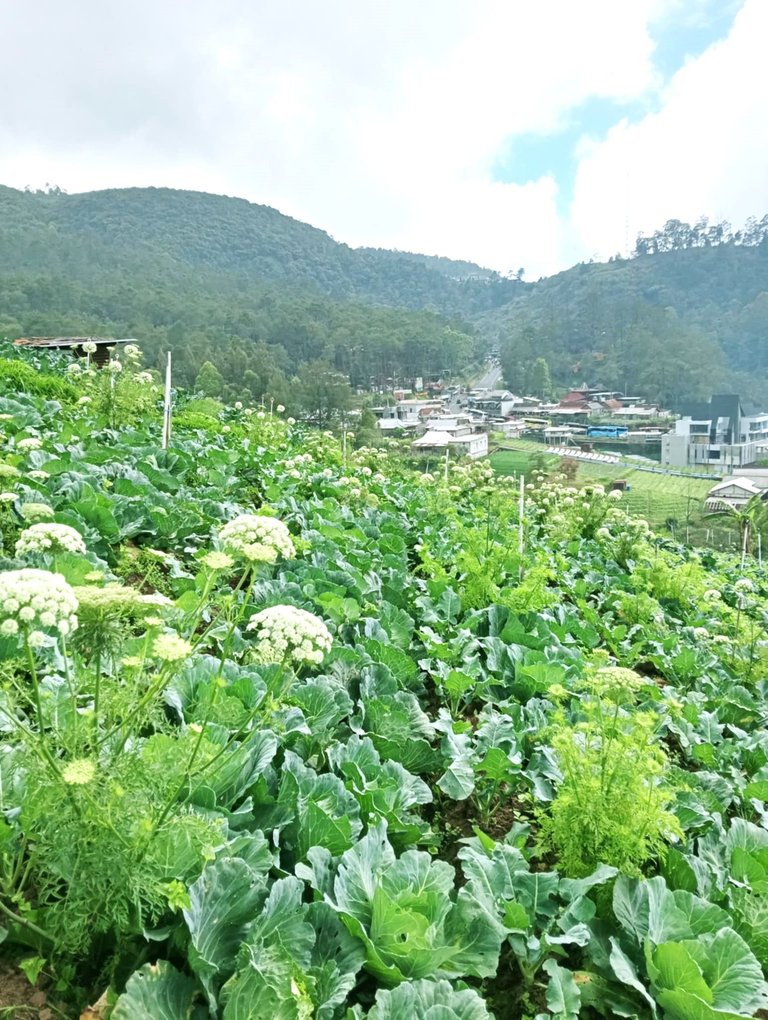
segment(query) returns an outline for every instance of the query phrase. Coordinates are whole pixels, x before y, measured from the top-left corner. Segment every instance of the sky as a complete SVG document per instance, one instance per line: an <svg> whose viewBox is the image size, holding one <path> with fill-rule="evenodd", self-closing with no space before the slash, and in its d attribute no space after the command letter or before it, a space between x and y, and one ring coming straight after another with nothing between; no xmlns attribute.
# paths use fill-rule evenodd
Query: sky
<svg viewBox="0 0 768 1020"><path fill-rule="evenodd" d="M134 0L0 1L3 56L0 72L0 183L19 188L56 185L71 193L111 187L164 186L232 195L268 205L328 231L337 241L468 259L503 272L524 269L527 280L554 273L577 262L630 253L638 232L650 233L670 218L742 221L768 212L768 77L764 70L764 42L768 35L768 0L393 0Z"/></svg>

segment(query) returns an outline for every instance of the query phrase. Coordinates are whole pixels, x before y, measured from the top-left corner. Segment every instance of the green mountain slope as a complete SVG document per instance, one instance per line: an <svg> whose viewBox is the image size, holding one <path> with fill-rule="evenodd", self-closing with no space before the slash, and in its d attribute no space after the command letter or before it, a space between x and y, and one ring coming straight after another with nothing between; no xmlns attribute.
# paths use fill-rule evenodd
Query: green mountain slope
<svg viewBox="0 0 768 1020"><path fill-rule="evenodd" d="M547 358L554 381L566 386L589 380L608 387L639 392L673 406L694 395L706 397L715 389L736 388L751 405L768 402L768 238L754 245L726 243L706 248L687 248L599 264L582 264L538 283L500 309L476 316L475 325L482 336L499 338L509 385L526 388L521 368L537 357Z"/></svg>
<svg viewBox="0 0 768 1020"><path fill-rule="evenodd" d="M354 249L336 242L325 232L284 215L274 209L235 198L167 189L119 189L73 195L28 193L0 187L0 218L3 232L0 267L34 268L61 266L73 259L75 268L98 261L105 268L157 262L167 271L184 267L226 273L247 281L258 280L316 288L327 297L418 309L429 308L448 314L477 312L507 299L518 285L469 263L454 263L461 273L446 271L447 260L372 249Z"/></svg>
<svg viewBox="0 0 768 1020"><path fill-rule="evenodd" d="M0 187L0 335L56 331L111 332L143 336L151 355L172 346L184 384L191 385L202 362L214 360L231 386L240 385L247 372L249 392L279 391L301 364L322 359L363 387L459 370L490 345L501 346L507 382L514 389L527 389L543 375L529 372L536 358L546 358L555 388L586 381L634 391L670 404L725 388L737 388L750 403L768 401L768 218L733 236L724 228L673 223L640 243L636 259L584 264L533 284L509 279L469 262L339 244L325 232L270 209L238 199L169 189L121 189L75 195L31 193Z"/></svg>

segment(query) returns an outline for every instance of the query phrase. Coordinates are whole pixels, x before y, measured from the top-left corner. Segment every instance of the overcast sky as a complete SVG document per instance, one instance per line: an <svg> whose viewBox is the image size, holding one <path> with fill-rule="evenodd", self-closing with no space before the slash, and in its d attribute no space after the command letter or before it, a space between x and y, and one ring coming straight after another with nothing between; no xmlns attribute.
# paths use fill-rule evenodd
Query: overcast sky
<svg viewBox="0 0 768 1020"><path fill-rule="evenodd" d="M747 216L768 213L768 75L765 70L768 0L288 0L29 0L0 0L3 57L0 66L0 183L18 187L56 184L70 192L129 185L171 186L234 195L274 206L351 244L393 247L474 260L502 271L524 267L528 279L631 248L638 230L651 231L673 217L691 221L703 215L740 225Z"/></svg>

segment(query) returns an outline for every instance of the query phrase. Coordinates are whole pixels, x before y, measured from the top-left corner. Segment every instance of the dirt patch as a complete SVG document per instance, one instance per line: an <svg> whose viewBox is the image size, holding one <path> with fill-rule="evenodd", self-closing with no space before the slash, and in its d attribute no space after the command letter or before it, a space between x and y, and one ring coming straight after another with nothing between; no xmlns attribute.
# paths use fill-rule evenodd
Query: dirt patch
<svg viewBox="0 0 768 1020"><path fill-rule="evenodd" d="M539 1013L546 1013L546 990L543 982L536 981L530 988L525 988L521 981L519 969L511 949L503 945L496 976L485 983L483 989L483 995L489 1008L499 1020L513 1020L525 1016L533 1016Z"/></svg>
<svg viewBox="0 0 768 1020"><path fill-rule="evenodd" d="M37 985L32 985L22 971L8 964L0 964L0 1017L7 1017L16 1020L54 1020L66 1015L49 1002L47 992L38 985L43 984L43 979L39 980Z"/></svg>

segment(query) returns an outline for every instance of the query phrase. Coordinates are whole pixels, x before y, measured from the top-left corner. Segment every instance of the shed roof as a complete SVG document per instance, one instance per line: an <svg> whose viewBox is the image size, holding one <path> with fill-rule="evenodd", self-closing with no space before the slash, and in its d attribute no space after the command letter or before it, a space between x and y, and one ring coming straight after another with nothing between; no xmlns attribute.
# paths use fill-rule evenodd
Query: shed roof
<svg viewBox="0 0 768 1020"><path fill-rule="evenodd" d="M751 479L743 477L736 477L721 482L714 486L710 491L708 495L712 495L732 487L741 489L752 494L758 494L761 490Z"/></svg>
<svg viewBox="0 0 768 1020"><path fill-rule="evenodd" d="M53 348L68 348L80 346L89 341L99 346L114 346L115 344L136 343L136 338L119 339L90 336L71 337L41 336L17 338L13 345L20 346L42 348L46 349Z"/></svg>

